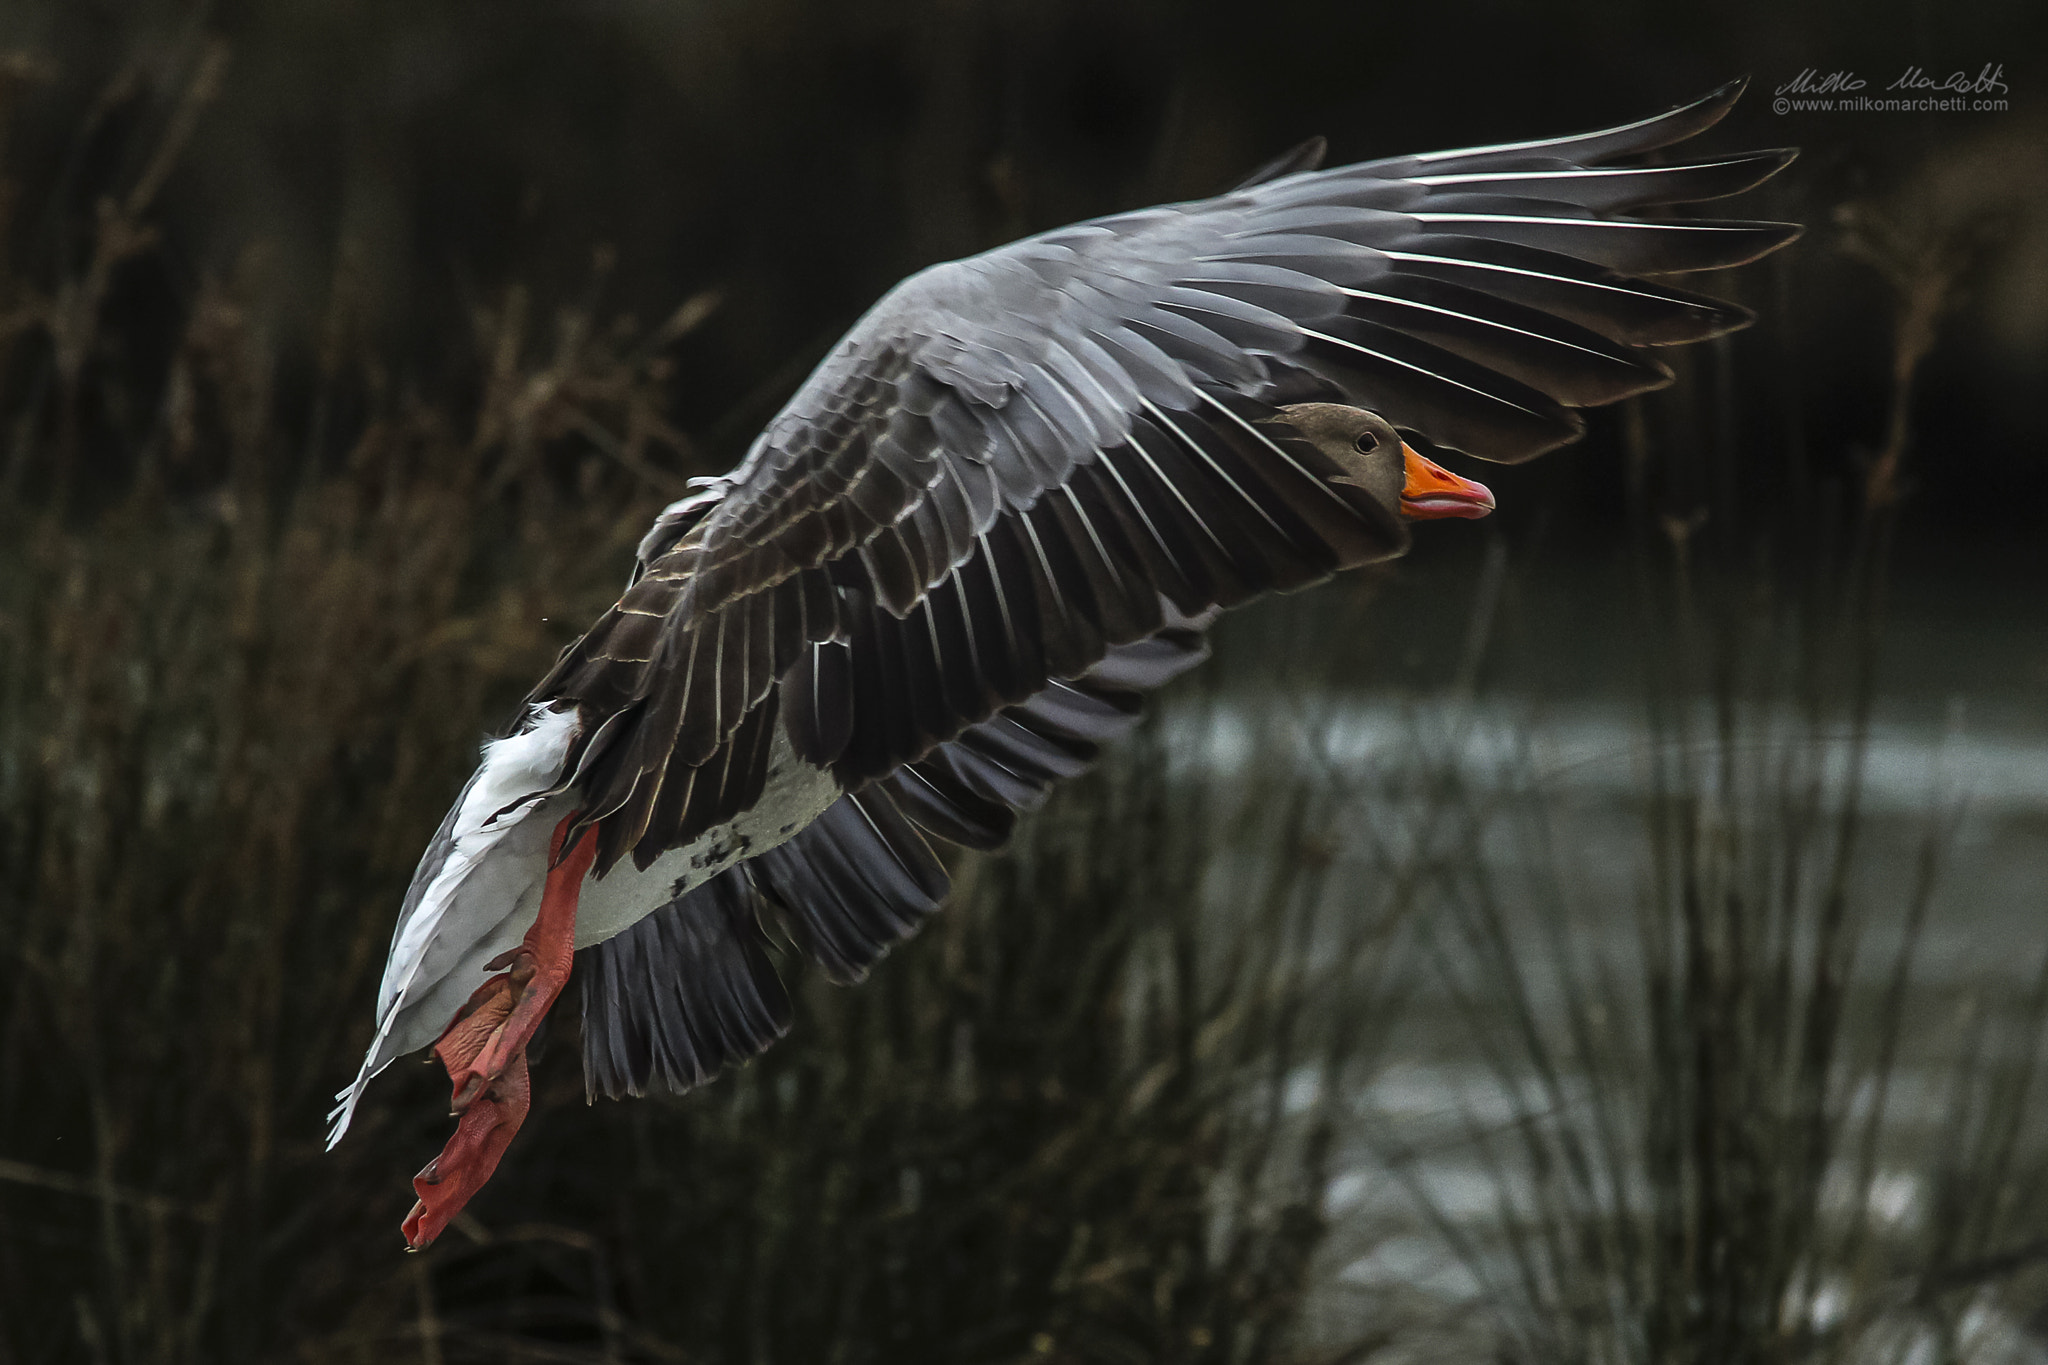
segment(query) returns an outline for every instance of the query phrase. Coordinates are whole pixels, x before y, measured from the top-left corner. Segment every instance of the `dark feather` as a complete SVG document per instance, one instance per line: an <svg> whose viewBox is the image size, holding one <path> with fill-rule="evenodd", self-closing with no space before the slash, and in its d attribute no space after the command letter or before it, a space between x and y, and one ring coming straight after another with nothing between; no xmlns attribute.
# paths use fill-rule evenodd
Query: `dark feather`
<svg viewBox="0 0 2048 1365"><path fill-rule="evenodd" d="M1306 362L1341 386L1348 397L1398 425L1422 431L1439 444L1505 463L1520 462L1578 438L1584 425L1578 414L1526 385L1400 331L1360 319L1340 318L1328 324L1328 331L1315 334Z"/></svg>
<svg viewBox="0 0 2048 1365"><path fill-rule="evenodd" d="M900 768L885 784L907 817L933 836L988 850L1008 839L1017 811L1036 808L1056 781L1083 769L1102 745L1120 737L1136 724L1141 712L1140 693L1157 688L1208 657L1201 633L1209 618L1190 620L1168 610L1169 624L1153 637L1109 648L1103 660L1081 678L1054 682L1029 700L965 731L959 738Z"/></svg>
<svg viewBox="0 0 2048 1365"><path fill-rule="evenodd" d="M953 767L948 745L901 768L883 782L905 816L931 836L978 850L994 850L1006 842L1016 822L1016 810L1003 802L986 796L965 783Z"/></svg>
<svg viewBox="0 0 2048 1365"><path fill-rule="evenodd" d="M1460 209L1429 208L1412 215L1427 231L1415 240L1426 243L1431 233L1479 237L1553 251L1628 274L1686 273L1744 265L1794 240L1802 230L1794 225L1726 220L1689 219L1655 223L1557 216L1519 200Z"/></svg>
<svg viewBox="0 0 2048 1365"><path fill-rule="evenodd" d="M1394 176L1488 168L1504 160L1536 155L1565 158L1587 165L1656 150L1690 138L1720 122L1747 86L1747 77L1725 83L1702 98L1662 114L1610 128L1559 137L1392 158L1361 164L1359 171Z"/></svg>
<svg viewBox="0 0 2048 1365"><path fill-rule="evenodd" d="M1536 389L1558 403L1577 408L1607 404L1669 383L1673 375L1661 362L1576 324L1442 280L1409 277L1366 286L1353 294L1350 316L1407 334Z"/></svg>
<svg viewBox="0 0 2048 1365"><path fill-rule="evenodd" d="M947 875L916 828L906 821L886 792L878 789L843 797L790 841L757 856L745 865L762 893L774 903L797 946L839 981L856 982L895 944L913 933L935 909L949 888Z"/></svg>
<svg viewBox="0 0 2048 1365"><path fill-rule="evenodd" d="M783 714L794 754L803 761L819 767L829 766L845 750L853 721L847 653L843 645L829 642L809 646L785 675L782 686Z"/></svg>
<svg viewBox="0 0 2048 1365"><path fill-rule="evenodd" d="M789 1028L791 1003L770 961L757 917L758 898L745 874L735 868L662 907L613 938L578 953L573 973L582 984L582 1031L587 1095L622 1098L658 1088L680 1093L710 1080L727 1066L758 1054Z"/></svg>
<svg viewBox="0 0 2048 1365"><path fill-rule="evenodd" d="M1744 154L1706 163L1620 168L1578 166L1560 157L1533 158L1524 166L1443 172L1416 178L1435 192L1480 191L1486 194L1566 203L1603 212L1704 201L1736 195L1754 187L1791 163L1797 153L1783 149Z"/></svg>

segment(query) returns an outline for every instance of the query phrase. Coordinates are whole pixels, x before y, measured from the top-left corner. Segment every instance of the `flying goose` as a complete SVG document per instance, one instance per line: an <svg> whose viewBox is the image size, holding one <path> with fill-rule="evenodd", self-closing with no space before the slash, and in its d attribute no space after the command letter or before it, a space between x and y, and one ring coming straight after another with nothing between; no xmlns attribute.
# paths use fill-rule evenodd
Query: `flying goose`
<svg viewBox="0 0 2048 1365"><path fill-rule="evenodd" d="M1748 312L1651 278L1745 264L1795 238L1795 225L1630 215L1744 192L1785 166L1791 151L1614 165L1689 138L1719 121L1742 91L1740 81L1668 113L1594 133L1322 168L1319 141L1275 162L1226 195L1070 225L911 276L854 325L727 476L697 480L642 539L628 589L534 689L514 733L495 741L430 843L404 901L379 991L374 1042L330 1119L338 1142L370 1078L399 1056L432 1046L451 1076L457 1133L418 1177L404 1236L414 1250L431 1242L490 1176L530 1104L525 1045L574 970L581 986L585 1085L593 1097L687 1090L765 1048L789 1026L790 1002L768 954L770 924L838 981L856 981L937 908L949 885L931 839L987 850L1003 843L1016 817L1132 725L1142 696L1202 659L1202 632L1218 610L1404 553L1412 521L1486 514L1489 491L1423 458L1400 433L1493 462L1521 462L1581 435L1581 412L1670 382L1654 351L1745 326Z"/></svg>

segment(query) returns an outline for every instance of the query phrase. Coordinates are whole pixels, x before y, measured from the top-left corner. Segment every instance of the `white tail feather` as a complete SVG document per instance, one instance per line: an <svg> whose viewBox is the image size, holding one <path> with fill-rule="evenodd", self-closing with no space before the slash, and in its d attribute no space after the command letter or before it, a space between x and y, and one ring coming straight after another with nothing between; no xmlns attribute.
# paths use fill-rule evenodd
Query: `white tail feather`
<svg viewBox="0 0 2048 1365"><path fill-rule="evenodd" d="M580 712L535 706L521 732L484 745L482 763L426 851L406 898L379 991L377 1032L355 1082L338 1094L327 1145L331 1149L346 1131L367 1082L395 1057L420 1046L398 1024L464 961L528 907L524 891L545 881L548 832L545 816L557 802L531 800L560 783L569 750L582 729ZM437 969L421 975L432 957Z"/></svg>

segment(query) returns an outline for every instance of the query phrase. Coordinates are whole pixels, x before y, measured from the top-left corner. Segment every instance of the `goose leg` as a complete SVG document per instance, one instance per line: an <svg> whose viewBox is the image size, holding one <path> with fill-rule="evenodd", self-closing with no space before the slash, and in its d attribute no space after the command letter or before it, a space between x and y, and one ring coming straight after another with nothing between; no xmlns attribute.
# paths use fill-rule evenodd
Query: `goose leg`
<svg viewBox="0 0 2048 1365"><path fill-rule="evenodd" d="M434 1240L490 1177L528 1111L531 1095L525 1048L568 979L572 967L578 892L595 853L595 829L589 830L564 857L561 846L575 814L559 823L550 845L550 868L537 918L520 946L488 964L489 969L509 968L478 988L434 1047L453 1084L451 1111L460 1116L457 1130L438 1157L414 1178L418 1201L401 1227L410 1250L419 1250Z"/></svg>

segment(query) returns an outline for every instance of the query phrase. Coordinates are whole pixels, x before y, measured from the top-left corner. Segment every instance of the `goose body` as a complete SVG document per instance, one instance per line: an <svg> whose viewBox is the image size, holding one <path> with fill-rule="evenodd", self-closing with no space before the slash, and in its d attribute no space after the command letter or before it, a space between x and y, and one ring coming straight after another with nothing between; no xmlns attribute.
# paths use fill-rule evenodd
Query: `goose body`
<svg viewBox="0 0 2048 1365"><path fill-rule="evenodd" d="M1796 236L1790 225L1635 215L1749 189L1791 159L1769 151L1668 165L1615 165L1711 127L1740 94L1739 83L1663 115L1595 133L1319 169L1307 148L1222 197L1101 218L920 272L889 293L837 345L729 475L696 483L644 537L628 590L536 687L515 733L494 742L425 854L399 916L366 1062L331 1117L339 1140L370 1078L396 1057L433 1045L453 1077L461 1123L443 1156L421 1174L407 1241L424 1245L487 1177L525 1110L525 1041L572 970L581 979L585 1072L593 1095L688 1088L764 1048L788 1026L789 1002L766 951L768 923L839 980L855 980L935 909L948 888L932 839L992 849L1023 811L1134 723L1141 697L1203 658L1202 632L1219 610L1404 552L1413 520L1485 514L1490 494L1418 455L1402 433L1492 461L1519 462L1579 436L1580 411L1670 382L1654 351L1744 326L1743 310L1660 282L1663 276L1746 263Z"/></svg>

